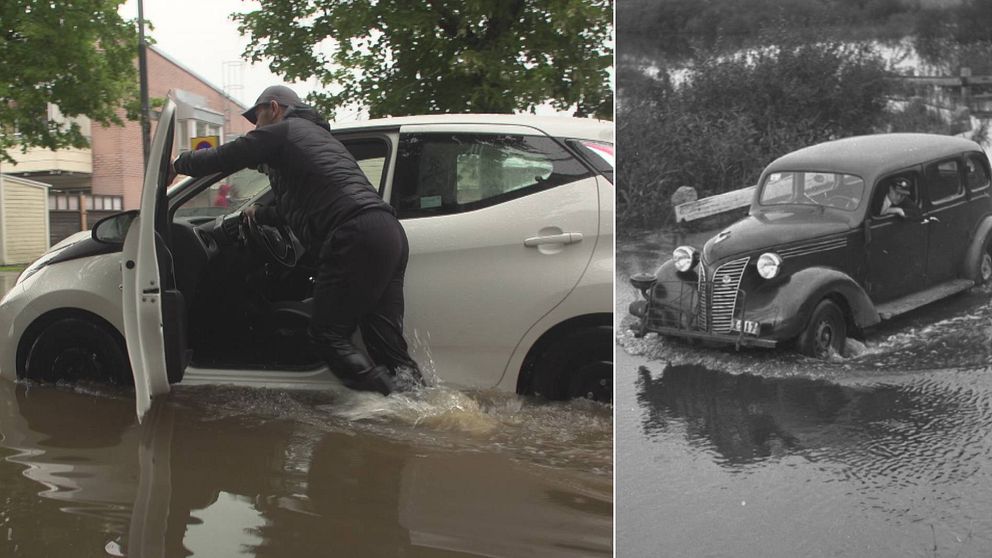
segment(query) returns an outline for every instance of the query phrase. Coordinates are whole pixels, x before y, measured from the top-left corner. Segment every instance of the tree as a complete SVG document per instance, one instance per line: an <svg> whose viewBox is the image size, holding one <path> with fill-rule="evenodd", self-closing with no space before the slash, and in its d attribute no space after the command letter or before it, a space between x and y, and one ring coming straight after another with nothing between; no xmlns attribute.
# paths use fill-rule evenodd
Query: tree
<svg viewBox="0 0 992 558"><path fill-rule="evenodd" d="M233 16L250 42L243 55L253 61L269 60L272 71L291 81L316 78L328 91L311 95L310 101L329 114L346 105L365 104L372 116L446 112L485 112L506 113L532 109L546 101L559 110L574 110L576 115L611 117L613 104L607 69L612 65L612 48L606 45L612 34L612 0L429 0L422 2L387 0L261 0L261 10ZM323 50L333 46L330 55Z"/></svg>
<svg viewBox="0 0 992 558"><path fill-rule="evenodd" d="M14 161L8 152L13 146L40 146L54 150L66 147L84 147L89 144L76 124L67 125L47 118L49 104L55 104L64 116L71 117L83 115L100 124L121 124L117 109L126 104L134 106L137 96L137 82L134 61L137 50L137 30L134 22L124 20L116 13L121 0L3 0L0 4L0 160Z"/></svg>

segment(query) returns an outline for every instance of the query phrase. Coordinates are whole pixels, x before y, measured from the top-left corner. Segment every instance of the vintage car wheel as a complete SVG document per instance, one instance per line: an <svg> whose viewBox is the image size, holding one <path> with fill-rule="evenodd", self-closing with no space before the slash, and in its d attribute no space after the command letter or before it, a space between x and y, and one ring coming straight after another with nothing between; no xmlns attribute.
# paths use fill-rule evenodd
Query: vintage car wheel
<svg viewBox="0 0 992 558"><path fill-rule="evenodd" d="M532 391L537 395L553 400L562 400L578 398L585 398L607 403L612 402L613 368L612 355L612 328L608 326L583 328L558 339L549 346L536 362L532 382Z"/></svg>
<svg viewBox="0 0 992 558"><path fill-rule="evenodd" d="M56 321L45 328L32 345L25 366L25 377L39 381L54 382L62 380L72 382L84 380L125 384L130 378L130 366L127 356L120 343L111 333L87 320L75 318L67 318Z"/></svg>
<svg viewBox="0 0 992 558"><path fill-rule="evenodd" d="M992 233L986 239L979 256L978 276L975 279L978 285L988 284L992 279Z"/></svg>
<svg viewBox="0 0 992 558"><path fill-rule="evenodd" d="M803 354L824 360L830 355L831 349L840 355L846 342L846 323L843 313L836 303L830 300L823 300L816 307L813 312L808 325L798 338L798 350Z"/></svg>

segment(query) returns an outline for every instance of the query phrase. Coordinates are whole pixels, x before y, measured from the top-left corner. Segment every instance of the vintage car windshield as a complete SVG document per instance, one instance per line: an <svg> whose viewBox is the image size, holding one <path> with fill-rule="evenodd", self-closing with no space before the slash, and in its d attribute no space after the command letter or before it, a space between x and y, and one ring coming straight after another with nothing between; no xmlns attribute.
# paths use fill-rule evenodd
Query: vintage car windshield
<svg viewBox="0 0 992 558"><path fill-rule="evenodd" d="M858 176L848 174L811 171L789 171L772 173L767 176L761 186L758 203L763 206L786 205L812 205L835 208L847 211L854 211L861 205L865 191L864 181Z"/></svg>

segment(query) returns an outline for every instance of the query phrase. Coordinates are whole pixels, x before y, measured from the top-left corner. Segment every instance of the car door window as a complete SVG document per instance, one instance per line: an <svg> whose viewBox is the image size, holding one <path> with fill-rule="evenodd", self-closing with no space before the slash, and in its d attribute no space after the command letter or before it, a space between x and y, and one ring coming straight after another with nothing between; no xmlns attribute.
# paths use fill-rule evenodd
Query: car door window
<svg viewBox="0 0 992 558"><path fill-rule="evenodd" d="M977 154L971 154L966 157L965 162L965 181L970 192L977 192L989 188L990 184L990 179L988 170Z"/></svg>
<svg viewBox="0 0 992 558"><path fill-rule="evenodd" d="M341 141L356 160L372 186L381 193L385 176L385 166L389 153L389 145L384 139L376 138L365 138L361 139L346 139Z"/></svg>
<svg viewBox="0 0 992 558"><path fill-rule="evenodd" d="M960 197L964 192L960 174L959 163L957 159L952 159L928 165L926 169L928 196L933 205L939 205Z"/></svg>
<svg viewBox="0 0 992 558"><path fill-rule="evenodd" d="M470 211L592 176L591 172L561 145L549 138L535 136L437 133L407 134L401 138L392 202L400 217L417 217Z"/></svg>

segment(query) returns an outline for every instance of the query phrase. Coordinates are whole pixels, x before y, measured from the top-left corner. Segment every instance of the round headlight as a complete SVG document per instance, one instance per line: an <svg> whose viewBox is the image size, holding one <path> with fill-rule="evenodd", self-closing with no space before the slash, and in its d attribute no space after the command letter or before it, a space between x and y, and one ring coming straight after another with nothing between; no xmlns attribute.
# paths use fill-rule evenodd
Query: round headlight
<svg viewBox="0 0 992 558"><path fill-rule="evenodd" d="M782 262L782 258L774 253L764 253L758 258L757 265L757 270L760 276L766 279L771 279L778 275Z"/></svg>
<svg viewBox="0 0 992 558"><path fill-rule="evenodd" d="M675 268L680 272L685 272L690 270L694 266L696 259L696 250L689 246L680 246L673 251L673 260Z"/></svg>

